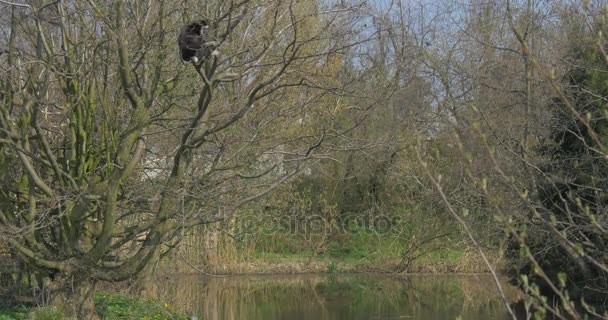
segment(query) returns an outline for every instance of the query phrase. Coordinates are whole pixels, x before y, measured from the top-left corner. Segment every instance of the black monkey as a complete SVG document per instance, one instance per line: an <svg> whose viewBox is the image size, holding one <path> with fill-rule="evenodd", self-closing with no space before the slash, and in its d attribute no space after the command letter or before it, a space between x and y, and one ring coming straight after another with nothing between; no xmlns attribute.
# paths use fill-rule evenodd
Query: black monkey
<svg viewBox="0 0 608 320"><path fill-rule="evenodd" d="M178 39L181 57L183 61L196 63L208 59L212 54L216 54L216 42L210 39L211 34L208 23L204 19L196 22L193 22L183 27Z"/></svg>

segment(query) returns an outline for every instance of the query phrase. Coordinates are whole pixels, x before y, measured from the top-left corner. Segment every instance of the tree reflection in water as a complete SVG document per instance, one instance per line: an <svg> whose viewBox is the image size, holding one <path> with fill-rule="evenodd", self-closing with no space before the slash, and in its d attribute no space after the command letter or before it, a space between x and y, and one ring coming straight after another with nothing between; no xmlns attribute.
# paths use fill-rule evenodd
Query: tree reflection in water
<svg viewBox="0 0 608 320"><path fill-rule="evenodd" d="M338 319L454 319L460 316L464 319L509 319L490 277L484 275L450 276L425 275L404 277L387 275L257 275L251 276L206 277L196 276L176 276L168 278L160 277L146 282L140 294L145 298L156 299L170 303L199 318L212 320L255 319L333 320ZM521 297L518 291L505 285L508 298L513 302Z"/></svg>

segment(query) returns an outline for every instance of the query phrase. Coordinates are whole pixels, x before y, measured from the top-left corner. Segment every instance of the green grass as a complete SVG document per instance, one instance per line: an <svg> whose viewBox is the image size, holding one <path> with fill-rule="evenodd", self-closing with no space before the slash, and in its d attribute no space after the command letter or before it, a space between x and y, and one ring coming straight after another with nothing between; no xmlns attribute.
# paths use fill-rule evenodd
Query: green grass
<svg viewBox="0 0 608 320"><path fill-rule="evenodd" d="M187 320L188 318L172 306L168 304L155 301L140 300L119 294L105 292L101 292L96 295L96 299L97 312L102 319L113 320ZM26 306L0 306L0 320L23 320L27 319L38 320L61 320L66 319L59 310L53 307L33 308L29 308Z"/></svg>
<svg viewBox="0 0 608 320"><path fill-rule="evenodd" d="M404 241L397 236L399 235L379 235L371 230L363 229L347 235L342 235L337 238L331 238L327 239L325 244L315 258L320 259L328 259L342 261L356 261L364 259L373 260L380 258L398 258L402 249L400 243ZM313 253L321 239L316 239L308 241L300 237L289 237L272 235L268 236L260 235L257 240L257 244L255 249L251 254L251 258L271 258L290 259L309 258Z"/></svg>
<svg viewBox="0 0 608 320"><path fill-rule="evenodd" d="M432 261L440 261L456 263L461 259L464 254L464 250L457 250L446 248L442 248L440 249L429 253L429 255Z"/></svg>
<svg viewBox="0 0 608 320"><path fill-rule="evenodd" d="M306 261L313 257L312 261L328 263L327 272L332 273L342 270L376 270L380 269L413 272L437 272L441 273L450 272L486 272L486 267L477 256L476 251L471 252L464 242L451 239L451 243L442 243L443 239L437 239L432 242L425 243L413 251L405 259L402 255L407 248L410 238L400 233L377 233L367 229L361 229L351 233L328 238L324 244L318 244L321 239L310 241L273 235L269 236L260 236L258 246L243 257L250 260L262 259L260 263L272 264L276 263L295 264ZM320 248L319 252L313 255L313 248ZM307 248L302 244L307 243ZM262 269L258 272L266 272Z"/></svg>
<svg viewBox="0 0 608 320"><path fill-rule="evenodd" d="M169 304L165 303L135 299L122 295L102 292L97 294L96 299L97 311L102 319L146 320L155 320L159 319L168 320L187 320L187 317L179 312Z"/></svg>
<svg viewBox="0 0 608 320"><path fill-rule="evenodd" d="M1 308L0 309L0 320L21 320L26 319L28 312L26 309L20 309L7 307L3 307Z"/></svg>
<svg viewBox="0 0 608 320"><path fill-rule="evenodd" d="M28 313L28 319L33 320L61 320L65 319L64 313L59 308L52 306L48 306L44 307L34 308Z"/></svg>

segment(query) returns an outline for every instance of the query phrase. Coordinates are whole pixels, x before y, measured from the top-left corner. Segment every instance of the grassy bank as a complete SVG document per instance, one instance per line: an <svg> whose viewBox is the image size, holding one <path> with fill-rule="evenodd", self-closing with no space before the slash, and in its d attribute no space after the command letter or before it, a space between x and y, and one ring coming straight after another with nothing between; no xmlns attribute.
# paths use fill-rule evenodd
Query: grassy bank
<svg viewBox="0 0 608 320"><path fill-rule="evenodd" d="M490 271L477 251L471 248L459 249L444 248L421 254L414 259L408 260L398 255L381 255L369 254L364 251L356 250L338 253L327 251L323 253L301 252L268 252L262 251L230 261L224 260L211 263L207 262L198 265L182 255L173 257L178 263L171 265L167 271L183 273L198 272L217 274L282 274L305 273L442 273L485 273ZM499 271L504 269L504 261L497 252L485 252L494 268Z"/></svg>
<svg viewBox="0 0 608 320"><path fill-rule="evenodd" d="M181 247L174 252L173 258L166 261L165 269L170 272L185 273L199 271L216 274L262 274L327 272L332 273L372 272L425 273L481 273L489 271L478 251L471 246L458 227L443 220L440 216L402 209L384 220L385 224L369 222L351 226L348 221L308 221L303 217L303 222L295 218L273 211L269 213L267 219L249 219L245 213L239 220L226 221L210 226L202 226L185 237ZM504 270L504 262L498 251L499 244L487 245L485 253L495 269Z"/></svg>
<svg viewBox="0 0 608 320"><path fill-rule="evenodd" d="M490 272L478 253L472 250L460 251L446 249L419 258L407 265L398 257L385 257L378 259L372 259L364 257L337 257L319 256L313 257L305 255L291 255L269 254L221 268L211 268L207 271L222 273L250 274L307 273L390 273L394 272L401 273L482 273ZM494 266L500 271L503 267L503 261L495 254L493 258Z"/></svg>
<svg viewBox="0 0 608 320"><path fill-rule="evenodd" d="M187 316L174 307L164 302L135 299L124 295L105 292L101 292L96 295L96 301L97 311L102 319L115 320L187 320ZM37 308L33 308L27 305L13 306L4 306L0 304L0 320L61 320L65 319L60 309L52 306Z"/></svg>
<svg viewBox="0 0 608 320"><path fill-rule="evenodd" d="M303 251L298 253L284 253L257 251L245 260L222 264L197 266L184 263L173 264L180 270L164 269L172 274L178 273L197 273L202 272L218 274L286 274L309 273L391 273L395 272L440 274L459 273L483 273L489 271L476 250L467 249L460 250L452 249L442 249L422 254L405 266L402 257L395 255L390 256L373 254L374 252L362 250L360 246L357 250L332 251L331 249L316 253ZM110 320L115 319L127 320L134 319L187 319L186 315L169 303L162 301L136 299L120 294L102 291L96 295L97 311L101 318ZM64 320L61 310L53 307L33 308L27 305L14 306L3 306L0 302L0 320ZM503 263L497 254L487 253L496 268L501 269ZM126 292L114 287L105 287L101 290Z"/></svg>

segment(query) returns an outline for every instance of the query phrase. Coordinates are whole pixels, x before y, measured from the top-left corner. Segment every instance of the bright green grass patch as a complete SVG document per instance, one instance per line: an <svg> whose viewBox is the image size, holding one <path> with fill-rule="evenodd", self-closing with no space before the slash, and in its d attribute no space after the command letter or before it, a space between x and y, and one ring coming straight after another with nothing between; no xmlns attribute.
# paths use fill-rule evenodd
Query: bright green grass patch
<svg viewBox="0 0 608 320"><path fill-rule="evenodd" d="M27 315L29 310L30 309L25 306L7 306L0 303L0 320L22 320L27 318Z"/></svg>
<svg viewBox="0 0 608 320"><path fill-rule="evenodd" d="M432 260L437 261L441 261L455 263L459 262L463 255L464 255L464 251L462 250L457 250L446 248L442 248L435 251L434 251L429 254Z"/></svg>
<svg viewBox="0 0 608 320"><path fill-rule="evenodd" d="M166 303L162 303L135 299L123 295L101 292L96 295L96 301L97 311L101 318L111 320L115 319L126 320L136 319L151 320L161 319L166 320L187 320L188 318L173 307Z"/></svg>

